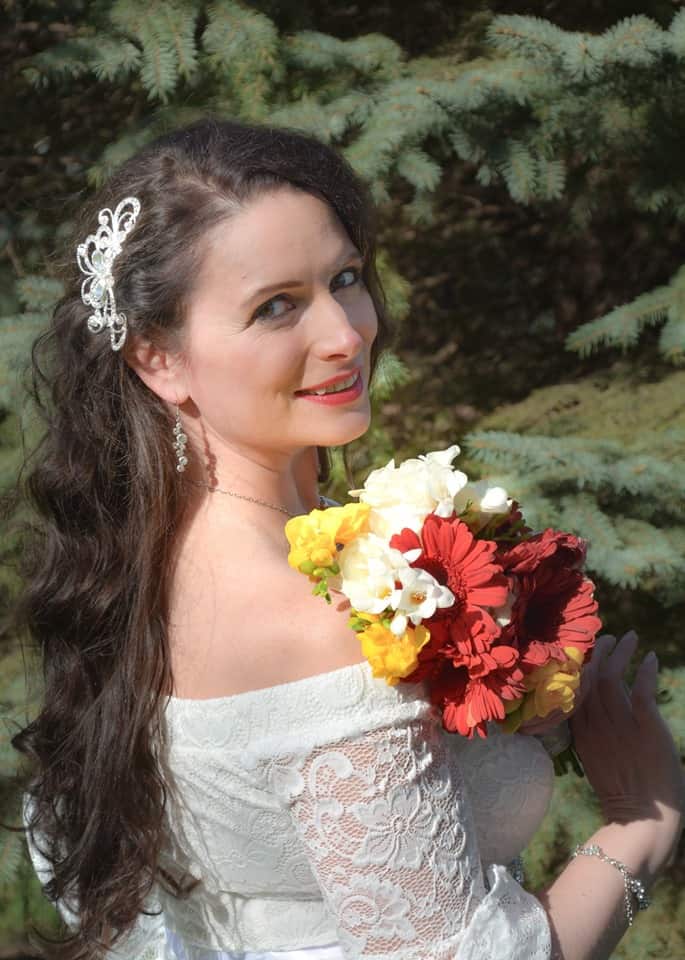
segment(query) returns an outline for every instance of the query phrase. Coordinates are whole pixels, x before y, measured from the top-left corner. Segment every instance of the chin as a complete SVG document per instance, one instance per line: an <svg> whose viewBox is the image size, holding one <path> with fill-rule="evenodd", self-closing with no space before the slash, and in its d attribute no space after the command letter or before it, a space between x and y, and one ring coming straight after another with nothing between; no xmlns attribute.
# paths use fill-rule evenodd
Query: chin
<svg viewBox="0 0 685 960"><path fill-rule="evenodd" d="M317 432L317 437L311 442L318 446L342 446L364 435L369 429L371 422L370 412L364 413L356 416L350 416L346 423L341 422L335 426L331 425L330 429Z"/></svg>

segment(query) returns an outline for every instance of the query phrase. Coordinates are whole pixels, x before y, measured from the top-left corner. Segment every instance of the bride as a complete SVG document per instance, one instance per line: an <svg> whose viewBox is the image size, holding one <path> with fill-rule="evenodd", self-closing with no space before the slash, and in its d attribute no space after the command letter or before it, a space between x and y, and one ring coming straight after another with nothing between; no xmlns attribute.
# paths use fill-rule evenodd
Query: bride
<svg viewBox="0 0 685 960"><path fill-rule="evenodd" d="M622 680L638 639L601 637L586 671L585 695L571 722L576 746L606 819L545 891L529 892L514 864L546 813L552 786L552 760L533 731L472 741L445 734L420 685L389 686L371 675L342 603L322 604L287 562L286 518L329 504L318 492L329 473L327 449L359 438L370 425L369 383L390 330L376 271L373 209L366 191L336 151L297 132L208 119L164 136L123 164L81 213L62 300L33 353L35 389L46 419L45 441L27 471L23 488L37 515L16 622L26 625L42 656L46 689L41 712L13 741L33 762L23 810L35 871L66 922L61 957L138 960L261 958L448 960L588 960L609 957L659 873L673 860L682 826L685 791L676 748L655 704L656 664L643 659L631 691Z"/></svg>

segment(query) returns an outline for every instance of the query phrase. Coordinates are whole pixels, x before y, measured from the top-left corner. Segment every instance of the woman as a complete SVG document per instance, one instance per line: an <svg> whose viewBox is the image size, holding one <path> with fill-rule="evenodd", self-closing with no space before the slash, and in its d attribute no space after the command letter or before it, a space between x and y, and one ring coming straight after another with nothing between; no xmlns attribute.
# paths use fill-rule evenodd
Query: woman
<svg viewBox="0 0 685 960"><path fill-rule="evenodd" d="M25 810L34 865L73 931L64 956L144 958L497 958L605 958L627 927L624 875L615 866L578 855L537 897L523 889L506 866L526 845L545 813L551 788L551 760L533 736L491 736L479 743L446 736L419 685L391 687L372 677L340 602L329 607L312 598L308 582L288 566L284 519L320 505L318 486L328 478L327 448L357 439L369 427L369 381L389 332L375 266L370 199L341 157L315 140L293 132L207 120L163 137L124 164L80 217L78 257L50 331L34 349L37 391L48 390L46 439L26 486L41 519L21 612L44 657L46 687L43 711L14 741L36 764ZM629 698L620 679L637 642L626 636L609 656L603 640L588 670L589 692L573 720L577 746L608 820L591 838L648 886L673 856L682 824L683 783L674 745L654 703L656 667L644 661Z"/></svg>

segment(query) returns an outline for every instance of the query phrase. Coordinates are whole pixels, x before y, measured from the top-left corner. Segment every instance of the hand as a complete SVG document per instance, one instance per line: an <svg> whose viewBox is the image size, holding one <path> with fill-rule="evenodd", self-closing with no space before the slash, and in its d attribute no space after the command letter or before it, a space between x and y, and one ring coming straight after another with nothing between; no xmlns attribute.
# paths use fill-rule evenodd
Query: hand
<svg viewBox="0 0 685 960"><path fill-rule="evenodd" d="M544 735L554 730L562 723L571 719L578 711L587 696L591 683L591 675L588 663L584 664L580 674L580 683L575 692L573 708L566 714L560 707L543 717L534 717L522 724L518 729L518 733L530 735Z"/></svg>
<svg viewBox="0 0 685 960"><path fill-rule="evenodd" d="M588 673L588 690L584 701L570 722L575 747L587 777L599 800L606 822L631 823L637 820L648 820L654 828L654 842L649 865L655 873L674 860L685 816L685 777L673 737L656 704L658 667L655 659L644 658L638 667L632 689L625 684L624 673L637 647L638 639L633 630L616 642L614 637L605 635L598 638L591 660L585 669Z"/></svg>

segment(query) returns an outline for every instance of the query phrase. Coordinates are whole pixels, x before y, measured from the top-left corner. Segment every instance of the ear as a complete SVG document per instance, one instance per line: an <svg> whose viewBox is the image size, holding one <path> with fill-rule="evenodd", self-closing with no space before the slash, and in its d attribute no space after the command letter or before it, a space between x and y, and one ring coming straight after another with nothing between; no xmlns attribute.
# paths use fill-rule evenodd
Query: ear
<svg viewBox="0 0 685 960"><path fill-rule="evenodd" d="M169 350L153 344L148 339L136 338L130 344L126 344L124 355L125 360L152 392L171 404L183 404L189 395L182 356Z"/></svg>

